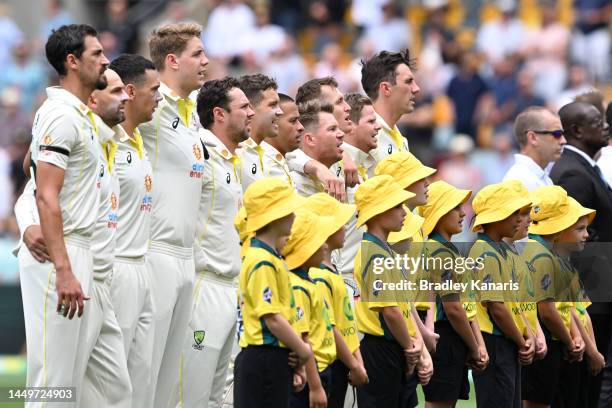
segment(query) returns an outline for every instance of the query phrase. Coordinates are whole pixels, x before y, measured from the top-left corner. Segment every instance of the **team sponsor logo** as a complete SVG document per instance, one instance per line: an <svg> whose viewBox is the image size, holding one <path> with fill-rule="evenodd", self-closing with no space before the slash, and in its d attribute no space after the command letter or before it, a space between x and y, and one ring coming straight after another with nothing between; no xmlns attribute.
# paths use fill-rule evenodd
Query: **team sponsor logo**
<svg viewBox="0 0 612 408"><path fill-rule="evenodd" d="M271 303L272 293L271 289L268 287L266 287L263 291L263 300L266 302Z"/></svg>
<svg viewBox="0 0 612 408"><path fill-rule="evenodd" d="M257 167L256 164L253 164L251 169L251 173L254 175L255 175L257 171Z"/></svg>
<svg viewBox="0 0 612 408"><path fill-rule="evenodd" d="M52 139L50 135L48 134L44 136L43 143L46 145L50 145L52 143Z"/></svg>
<svg viewBox="0 0 612 408"><path fill-rule="evenodd" d="M541 209L540 208L539 206L534 206L533 209L534 213L537 214L539 213Z"/></svg>
<svg viewBox="0 0 612 408"><path fill-rule="evenodd" d="M493 280L491 274L487 274L484 278L483 281L485 284L489 284L492 283Z"/></svg>
<svg viewBox="0 0 612 408"><path fill-rule="evenodd" d="M297 310L296 315L297 321L301 320L304 316L304 310L300 307L299 306L295 309Z"/></svg>
<svg viewBox="0 0 612 408"><path fill-rule="evenodd" d="M113 193L115 192L111 193L110 202L111 200L111 208L116 211L118 202L117 201L117 197L115 193Z"/></svg>
<svg viewBox="0 0 612 408"><path fill-rule="evenodd" d="M179 122L179 117L176 117L171 124L171 125L173 129L177 129Z"/></svg>
<svg viewBox="0 0 612 408"><path fill-rule="evenodd" d="M201 160L202 156L202 151L199 145L198 144L194 144L193 147L193 152L195 157L197 161Z"/></svg>
<svg viewBox="0 0 612 408"><path fill-rule="evenodd" d="M146 175L144 179L144 183L146 192L151 192L152 188L152 179L150 175Z"/></svg>
<svg viewBox="0 0 612 408"><path fill-rule="evenodd" d="M393 152L393 146L394 145L390 144L389 143L388 148L387 150L388 154L392 154Z"/></svg>
<svg viewBox="0 0 612 408"><path fill-rule="evenodd" d="M448 270L444 271L441 277L441 282L447 282L452 280L452 274L451 270Z"/></svg>
<svg viewBox="0 0 612 408"><path fill-rule="evenodd" d="M200 351L204 348L202 345L203 340L204 342L205 336L205 331L203 330L196 330L193 335L194 341L193 348Z"/></svg>
<svg viewBox="0 0 612 408"><path fill-rule="evenodd" d="M126 159L127 163L130 164L131 164L132 161L132 157L131 152L127 152Z"/></svg>

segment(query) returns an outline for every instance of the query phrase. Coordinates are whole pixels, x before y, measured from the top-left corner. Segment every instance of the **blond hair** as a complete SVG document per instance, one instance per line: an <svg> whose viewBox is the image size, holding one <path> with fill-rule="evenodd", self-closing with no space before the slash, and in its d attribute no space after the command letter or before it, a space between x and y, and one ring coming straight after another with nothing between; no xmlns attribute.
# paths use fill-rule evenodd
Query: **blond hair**
<svg viewBox="0 0 612 408"><path fill-rule="evenodd" d="M173 54L177 55L184 51L189 40L194 37L200 38L202 29L201 25L194 23L185 23L167 24L152 31L149 40L149 47L151 59L158 71L162 71L165 66L165 59L168 54Z"/></svg>

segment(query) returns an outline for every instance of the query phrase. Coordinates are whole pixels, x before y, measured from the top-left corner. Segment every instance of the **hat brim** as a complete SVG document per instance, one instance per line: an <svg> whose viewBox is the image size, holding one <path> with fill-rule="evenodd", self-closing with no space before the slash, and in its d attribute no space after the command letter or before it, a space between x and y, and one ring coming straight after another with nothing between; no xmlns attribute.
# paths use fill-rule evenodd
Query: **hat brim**
<svg viewBox="0 0 612 408"><path fill-rule="evenodd" d="M441 218L459 205L463 204L468 201L472 194L471 190L464 190L456 189L451 191L439 207L436 207L432 213L425 217L422 229L425 236L428 236L433 230Z"/></svg>
<svg viewBox="0 0 612 408"><path fill-rule="evenodd" d="M421 166L417 171L410 173L410 175L399 180L396 180L400 186L404 189L419 181L424 179L436 173L436 169L426 166Z"/></svg>
<svg viewBox="0 0 612 408"><path fill-rule="evenodd" d="M249 216L247 213L247 223L245 233L248 234L259 230L274 221L282 218L292 213L302 205L305 199L295 193L293 195L284 200L281 201L272 206L263 214L255 216Z"/></svg>
<svg viewBox="0 0 612 408"><path fill-rule="evenodd" d="M402 229L398 232L390 232L388 237L388 241L391 245L407 239L414 237L418 230L422 228L425 220L424 218L411 212L407 211L407 215L402 226Z"/></svg>
<svg viewBox="0 0 612 408"><path fill-rule="evenodd" d="M347 204L341 203L338 210L337 214L333 217L334 219L333 226L333 230L332 234L338 231L339 229L347 224L356 212L356 206L352 204Z"/></svg>
<svg viewBox="0 0 612 408"><path fill-rule="evenodd" d="M552 218L540 221L536 223L532 222L529 228L529 233L540 235L549 235L558 233L572 226L583 216L587 216L589 225L592 222L596 214L596 211L582 206L575 206L570 204L570 211L566 214L560 217Z"/></svg>
<svg viewBox="0 0 612 408"><path fill-rule="evenodd" d="M372 218L402 203L415 196L415 194L402 189L395 191L391 196L380 197L380 201L371 207L359 212L357 219L357 227L360 227Z"/></svg>
<svg viewBox="0 0 612 408"><path fill-rule="evenodd" d="M284 256L287 267L291 270L295 269L303 265L327 240L338 229L334 229L334 223L330 223L325 219L330 217L319 217L317 221L317 234L294 243L296 250Z"/></svg>
<svg viewBox="0 0 612 408"><path fill-rule="evenodd" d="M504 206L493 209L489 211L484 211L479 214L477 214L472 228L472 232L476 232L480 229L478 227L485 224L501 221L507 218L516 211L532 205L532 201L530 199L521 197L511 201L511 202Z"/></svg>

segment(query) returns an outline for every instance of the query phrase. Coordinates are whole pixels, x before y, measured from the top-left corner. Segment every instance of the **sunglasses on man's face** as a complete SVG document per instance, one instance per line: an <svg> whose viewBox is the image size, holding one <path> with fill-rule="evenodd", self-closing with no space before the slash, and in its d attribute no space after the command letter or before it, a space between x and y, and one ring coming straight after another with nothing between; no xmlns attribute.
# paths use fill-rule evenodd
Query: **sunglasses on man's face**
<svg viewBox="0 0 612 408"><path fill-rule="evenodd" d="M557 130L551 130L553 131L545 130L530 130L526 132L530 131L536 134L545 135L552 135L554 138L559 139L564 136L564 130L561 129Z"/></svg>

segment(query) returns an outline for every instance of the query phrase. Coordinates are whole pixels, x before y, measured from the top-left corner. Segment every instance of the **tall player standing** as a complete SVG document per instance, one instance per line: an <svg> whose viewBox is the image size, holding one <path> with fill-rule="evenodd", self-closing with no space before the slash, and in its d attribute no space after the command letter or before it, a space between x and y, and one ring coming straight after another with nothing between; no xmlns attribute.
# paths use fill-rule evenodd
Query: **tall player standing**
<svg viewBox="0 0 612 408"><path fill-rule="evenodd" d="M195 272L193 249L196 233L196 222L202 185L205 151L197 131L197 116L195 112L195 102L189 95L203 85L208 60L205 56L201 39L201 26L191 23L178 23L161 27L153 31L149 43L151 57L160 75L162 99L150 122L139 126L143 138L144 146L151 160L155 182L152 189L153 205L149 247L146 257L147 268L152 278L151 284L154 307L155 334L153 339L152 380L151 389L155 391L155 407L167 407L170 403L172 389L176 382L181 362L180 357L192 309L192 294Z"/></svg>
<svg viewBox="0 0 612 408"><path fill-rule="evenodd" d="M86 331L82 319L73 320L76 313L79 318L90 310L84 306L93 281L93 262L90 246L97 215L99 192L97 188L99 152L94 114L87 106L89 96L96 89L104 89L107 84L104 72L108 63L94 29L86 25L70 25L61 27L52 33L45 46L47 59L59 75L59 87L47 88L48 98L36 113L32 133L32 164L35 169L36 201L42 232L51 262L39 263L28 250L21 249L18 254L28 353L27 358L27 387L70 386L80 388L83 378L76 369L83 357L77 353ZM56 406L74 406L73 402Z"/></svg>
<svg viewBox="0 0 612 408"><path fill-rule="evenodd" d="M132 408L145 408L150 406L151 392L150 388L153 345L152 341L154 330L151 279L145 263L150 227L150 215L153 204L151 192L154 183L149 157L143 147L143 140L137 126L150 121L161 97L158 91L160 85L159 76L152 62L142 56L130 54L124 54L112 61L109 67L119 75L126 86L126 92L130 98L125 104L125 121L119 125L118 148L115 158L115 169L120 187L121 197L117 211L118 225L116 236L115 264L111 292L116 315L122 332L129 372L133 390Z"/></svg>

